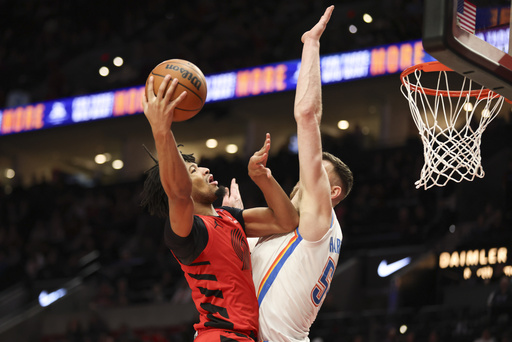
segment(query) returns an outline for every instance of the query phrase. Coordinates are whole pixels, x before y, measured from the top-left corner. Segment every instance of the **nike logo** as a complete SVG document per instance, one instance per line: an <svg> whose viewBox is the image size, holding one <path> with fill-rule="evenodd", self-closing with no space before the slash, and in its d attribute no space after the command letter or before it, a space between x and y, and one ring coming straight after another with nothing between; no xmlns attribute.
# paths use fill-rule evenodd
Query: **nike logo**
<svg viewBox="0 0 512 342"><path fill-rule="evenodd" d="M411 259L410 257L407 257L392 263L388 264L386 259L385 261L385 259L381 261L378 267L377 272L379 276L383 278L388 276L396 272L406 266L410 263Z"/></svg>

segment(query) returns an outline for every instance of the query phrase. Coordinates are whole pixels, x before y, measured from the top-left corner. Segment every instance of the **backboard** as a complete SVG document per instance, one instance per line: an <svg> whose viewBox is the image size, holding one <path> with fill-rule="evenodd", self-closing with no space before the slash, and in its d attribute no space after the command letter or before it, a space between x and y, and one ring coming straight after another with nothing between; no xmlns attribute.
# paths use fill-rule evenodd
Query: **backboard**
<svg viewBox="0 0 512 342"><path fill-rule="evenodd" d="M509 53L510 29L510 0L468 0L425 0L424 7L423 35L422 40L425 51L444 65L507 98L512 101L512 57ZM474 17L474 23L470 22Z"/></svg>

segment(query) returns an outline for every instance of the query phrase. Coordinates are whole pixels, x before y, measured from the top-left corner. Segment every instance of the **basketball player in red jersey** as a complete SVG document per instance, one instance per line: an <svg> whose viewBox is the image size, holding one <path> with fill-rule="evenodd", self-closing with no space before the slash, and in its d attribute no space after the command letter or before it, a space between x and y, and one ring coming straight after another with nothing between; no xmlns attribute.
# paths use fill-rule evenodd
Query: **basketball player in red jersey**
<svg viewBox="0 0 512 342"><path fill-rule="evenodd" d="M170 76L166 76L155 97L153 90L153 78L149 80L148 97L143 96L143 108L151 127L159 160L158 165L148 177L144 191L151 198L162 186L166 196L143 200L152 213L166 211L169 218L165 228L165 241L180 264L191 289L194 302L200 316L200 322L194 325L197 333L196 342L213 341L223 342L236 341L255 341L258 331L258 306L252 276L252 268L247 236L261 236L292 231L298 225L298 214L288 197L266 167L271 136L267 134L264 146L251 157L248 169L250 177L262 191L269 208L238 209L226 207L215 209L212 203L223 195L217 182L207 168L198 166L192 155L182 155L179 151L171 128L175 109L187 95L185 91L174 100L170 100L177 85L176 78L170 84L169 89L165 91L167 85L170 81Z"/></svg>

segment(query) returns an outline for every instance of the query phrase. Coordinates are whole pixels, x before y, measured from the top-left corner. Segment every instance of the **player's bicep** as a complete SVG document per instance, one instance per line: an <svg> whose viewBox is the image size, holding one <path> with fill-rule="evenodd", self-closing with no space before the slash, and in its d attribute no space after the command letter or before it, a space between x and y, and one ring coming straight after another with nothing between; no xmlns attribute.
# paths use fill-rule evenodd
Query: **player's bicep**
<svg viewBox="0 0 512 342"><path fill-rule="evenodd" d="M330 201L330 196L328 193L330 190L329 178L322 163L322 151L320 131L316 121L310 118L305 118L298 122L299 163L300 165L300 181L304 192L309 196L314 196L313 201L320 201L319 205L323 205ZM329 201L324 200L328 198Z"/></svg>
<svg viewBox="0 0 512 342"><path fill-rule="evenodd" d="M301 180L313 180L318 177L322 166L322 149L320 129L316 120L312 116L308 116L297 121L298 153L300 168Z"/></svg>
<svg viewBox="0 0 512 342"><path fill-rule="evenodd" d="M318 182L323 182L327 179L324 168L322 164L322 147L320 134L320 130L315 122L310 122L313 120L303 120L297 127L299 151L300 179L302 186L309 190L309 192L313 192L318 184Z"/></svg>
<svg viewBox="0 0 512 342"><path fill-rule="evenodd" d="M332 208L330 198L328 203L321 204L322 201L325 202L325 198L320 200L312 196L303 195L303 197L301 201L300 212L299 232L304 239L308 241L318 241L325 235L331 226L332 218ZM329 194L329 190L322 195Z"/></svg>
<svg viewBox="0 0 512 342"><path fill-rule="evenodd" d="M194 207L192 198L178 199L173 199L169 198L169 217L171 226L174 233L179 236L183 237L187 237L190 233L193 223L193 213Z"/></svg>

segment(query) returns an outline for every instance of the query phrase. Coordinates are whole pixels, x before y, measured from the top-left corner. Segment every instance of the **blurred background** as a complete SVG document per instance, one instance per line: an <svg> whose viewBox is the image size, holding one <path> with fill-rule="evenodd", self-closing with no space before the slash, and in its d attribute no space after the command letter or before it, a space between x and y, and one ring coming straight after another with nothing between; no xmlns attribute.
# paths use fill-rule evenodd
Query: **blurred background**
<svg viewBox="0 0 512 342"><path fill-rule="evenodd" d="M7 115L14 108L144 85L149 72L161 61L173 58L187 59L200 67L206 76L300 59L302 34L314 25L329 4L337 6L320 44L323 56L421 40L423 0L340 1L228 1L192 0L185 2L156 0L140 1L25 0L16 2L0 1L0 236L0 341L88 342L105 341L191 341L197 317L181 269L163 243L163 223L139 207L145 171L154 164L142 145L155 154L150 127L140 110L128 115L43 129L7 130ZM406 99L401 95L399 75L396 71L377 76L332 83L323 86L324 112L322 127L324 149L338 156L348 164L356 177L352 194L335 209L344 233L339 265L324 304L309 336L313 342L350 341L474 341L482 337L509 342L512 332L512 262L507 254L512 246L512 135L510 104L506 103L497 118L489 126L482 137L482 163L486 177L423 190L414 188L424 162L423 148ZM293 114L293 90L209 102L195 118L172 126L183 153L193 153L221 184L228 185L232 177L238 180L246 208L266 204L246 174L248 158L263 144L266 131L272 134L272 146L268 166L288 193L299 178ZM509 1L486 1L490 7L510 6ZM387 273L383 265L402 265Z"/></svg>

